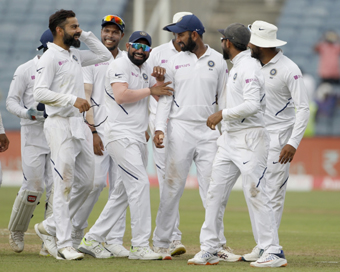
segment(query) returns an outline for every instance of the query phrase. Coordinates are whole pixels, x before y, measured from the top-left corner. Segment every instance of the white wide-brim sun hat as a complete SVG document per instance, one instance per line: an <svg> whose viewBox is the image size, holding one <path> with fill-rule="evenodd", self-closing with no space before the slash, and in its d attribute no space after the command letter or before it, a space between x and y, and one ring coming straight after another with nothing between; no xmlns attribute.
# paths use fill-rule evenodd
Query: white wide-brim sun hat
<svg viewBox="0 0 340 272"><path fill-rule="evenodd" d="M269 48L281 46L285 45L287 42L277 39L277 32L278 28L274 25L263 21L255 21L252 25L248 25L251 32L251 35L249 43L250 43L256 46L264 48Z"/></svg>

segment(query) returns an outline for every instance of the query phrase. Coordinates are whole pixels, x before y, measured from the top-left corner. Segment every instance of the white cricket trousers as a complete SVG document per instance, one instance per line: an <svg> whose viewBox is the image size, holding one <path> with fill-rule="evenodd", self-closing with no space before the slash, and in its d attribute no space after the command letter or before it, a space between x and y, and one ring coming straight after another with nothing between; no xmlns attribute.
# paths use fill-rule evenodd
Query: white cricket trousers
<svg viewBox="0 0 340 272"><path fill-rule="evenodd" d="M92 211L94 206L98 199L102 191L106 187L107 177L108 174L109 188L109 198L113 191L115 184L118 179L118 167L105 149L102 156L95 155L94 182L93 189L84 203L73 218L72 221L73 227L78 230L85 229L88 225L87 221ZM124 213L117 224L114 225L109 233L106 238L106 242L109 244L123 244L123 238L125 230L126 220L126 213Z"/></svg>
<svg viewBox="0 0 340 272"><path fill-rule="evenodd" d="M149 246L149 239L151 231L150 187L148 177L146 170L147 162L147 148L146 143L142 143L130 138L124 138L107 143L107 148L108 152L118 166L120 176L110 197L102 212L96 222L85 236L85 239L103 242L111 229L117 223L128 207L130 208L132 236L131 246Z"/></svg>
<svg viewBox="0 0 340 272"><path fill-rule="evenodd" d="M216 141L220 132L211 130L202 122L190 122L171 119L168 123L167 131L168 135L168 146L166 159L165 176L163 187L161 194L159 207L156 220L156 226L153 237L153 245L157 247L168 248L171 241L171 237L176 223L180 199L184 190L186 181L192 162L195 162L197 169L197 176L200 196L204 207L210 179L213 159L217 149ZM221 247L226 242L223 232L223 224L222 222L224 210L220 210L221 214L219 220L221 232L220 237Z"/></svg>
<svg viewBox="0 0 340 272"><path fill-rule="evenodd" d="M45 137L44 131L42 125L30 125L26 126L21 126L21 156L22 160L23 180L22 185L19 192L26 190L31 191L37 191L43 193L46 187L46 201L47 203L52 188L53 182L53 178L50 157L50 150Z"/></svg>
<svg viewBox="0 0 340 272"><path fill-rule="evenodd" d="M269 153L268 155L266 177L266 183L262 184L263 190L265 190L268 196L269 204L273 210L275 218L276 225L277 231L280 225L284 206L285 197L289 175L289 171L290 163L284 164L279 163L279 158L282 148L286 145L290 138L292 133L292 127L284 130L273 131L269 131L270 141ZM254 215L250 212L251 219ZM255 235L255 240L257 244L257 238Z"/></svg>
<svg viewBox="0 0 340 272"><path fill-rule="evenodd" d="M257 235L260 248L266 248L268 253L281 253L281 248L279 242L273 211L268 204L267 196L261 188L260 184L265 182L265 173L267 169L267 160L269 144L269 137L267 131L263 128L252 128L250 129L245 129L239 132L223 132L218 141L218 150L214 160L210 184L207 196L207 201L205 217L205 222L201 230L200 238L201 242L201 249L213 253L218 252L219 242L218 235L220 231L220 226L218 223L218 212L221 207L225 208L227 204L231 190L240 174L242 174L242 185L247 205L250 213L254 215L251 221L253 229L254 236Z"/></svg>
<svg viewBox="0 0 340 272"><path fill-rule="evenodd" d="M155 144L152 144L153 152L153 156L156 167L157 174L159 186L160 198L162 194L165 172L165 162L166 158L167 142L167 133L165 130L164 135L164 143L163 141L164 148L156 148ZM171 237L171 241L177 240L181 240L182 233L179 229L180 219L179 209L177 212L177 216L173 232ZM153 140L155 132L155 121L156 115L150 112L149 117L149 127L152 139Z"/></svg>
<svg viewBox="0 0 340 272"><path fill-rule="evenodd" d="M54 165L53 173L54 181L53 215L42 222L44 227L49 234L56 236L58 240L57 245L59 249L72 245L72 237L71 239L72 225L71 220L86 199L93 188L94 168L93 138L90 130L83 121L82 117L62 117L56 116L46 118L44 129L47 141L49 144L51 152L51 159Z"/></svg>

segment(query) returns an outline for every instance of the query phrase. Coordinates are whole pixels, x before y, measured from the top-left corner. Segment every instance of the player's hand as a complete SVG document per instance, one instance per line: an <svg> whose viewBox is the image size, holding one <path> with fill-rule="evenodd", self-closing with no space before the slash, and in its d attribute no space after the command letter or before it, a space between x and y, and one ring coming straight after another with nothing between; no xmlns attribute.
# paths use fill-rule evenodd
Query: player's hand
<svg viewBox="0 0 340 272"><path fill-rule="evenodd" d="M26 114L28 118L28 119L32 120L43 121L45 120L44 113L43 111L39 111L33 107L31 107L31 108L27 110Z"/></svg>
<svg viewBox="0 0 340 272"><path fill-rule="evenodd" d="M213 130L216 130L216 126L222 119L222 111L222 110L215 113L208 117L207 121L206 123L209 128Z"/></svg>
<svg viewBox="0 0 340 272"><path fill-rule="evenodd" d="M0 152L3 152L7 150L9 146L9 141L6 135L7 134L0 134Z"/></svg>
<svg viewBox="0 0 340 272"><path fill-rule="evenodd" d="M159 148L164 148L163 141L164 137L164 133L161 131L155 131L155 135L153 140L154 142L156 147Z"/></svg>
<svg viewBox="0 0 340 272"><path fill-rule="evenodd" d="M93 136L93 142L94 154L101 156L103 155L104 147L102 141L100 137L97 133L94 133Z"/></svg>
<svg viewBox="0 0 340 272"><path fill-rule="evenodd" d="M90 105L86 99L84 99L77 97L75 104L74 102L74 107L78 108L80 113L87 111L90 109Z"/></svg>
<svg viewBox="0 0 340 272"><path fill-rule="evenodd" d="M145 132L146 142L148 142L150 138L150 136L146 130Z"/></svg>
<svg viewBox="0 0 340 272"><path fill-rule="evenodd" d="M285 164L292 161L294 156L296 152L296 149L292 146L288 144L286 144L282 149L279 157L279 161L281 164Z"/></svg>
<svg viewBox="0 0 340 272"><path fill-rule="evenodd" d="M158 86L154 86L150 88L151 95L155 95L158 96L163 95L172 96L174 91L174 89L170 87L166 86L168 85L172 83L173 82L167 82Z"/></svg>
<svg viewBox="0 0 340 272"><path fill-rule="evenodd" d="M157 81L162 82L165 80L165 76L164 76L166 72L166 69L162 67L158 66L155 66L153 69L153 74L152 72L151 76L155 77Z"/></svg>

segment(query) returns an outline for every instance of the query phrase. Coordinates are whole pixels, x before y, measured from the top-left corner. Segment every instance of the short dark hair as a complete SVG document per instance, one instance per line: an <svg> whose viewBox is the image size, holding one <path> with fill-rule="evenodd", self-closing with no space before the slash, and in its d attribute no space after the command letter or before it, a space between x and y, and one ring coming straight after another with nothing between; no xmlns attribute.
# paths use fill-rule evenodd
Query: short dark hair
<svg viewBox="0 0 340 272"><path fill-rule="evenodd" d="M247 50L247 46L243 45L240 44L229 40L234 46L236 50L241 51L243 51Z"/></svg>
<svg viewBox="0 0 340 272"><path fill-rule="evenodd" d="M71 10L67 10L61 9L56 12L49 17L49 27L54 37L56 34L56 27L58 27L58 26L63 28L67 19L67 18L71 18L76 16L74 12Z"/></svg>

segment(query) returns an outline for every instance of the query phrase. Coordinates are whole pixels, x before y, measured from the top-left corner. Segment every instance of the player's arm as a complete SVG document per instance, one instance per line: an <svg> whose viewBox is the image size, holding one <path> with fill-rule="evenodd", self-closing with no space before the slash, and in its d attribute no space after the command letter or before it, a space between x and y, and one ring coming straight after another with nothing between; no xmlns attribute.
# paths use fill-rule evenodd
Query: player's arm
<svg viewBox="0 0 340 272"><path fill-rule="evenodd" d="M111 54L110 52L103 44L91 31L87 32L83 30L79 38L80 41L85 43L90 50L79 50L80 57L82 66L86 66L107 61L111 58Z"/></svg>
<svg viewBox="0 0 340 272"><path fill-rule="evenodd" d="M308 92L307 91L304 84L302 75L300 70L296 66L296 69L290 73L286 79L288 89L291 93L294 103L296 110L296 116L295 123L293 129L292 134L288 142L281 151L279 159L279 163L285 164L292 161L296 152L296 150L302 139L306 128L308 123L310 113L309 106Z"/></svg>
<svg viewBox="0 0 340 272"><path fill-rule="evenodd" d="M9 141L5 133L5 132L2 120L1 113L0 114L0 152L3 152L7 150L9 145Z"/></svg>

